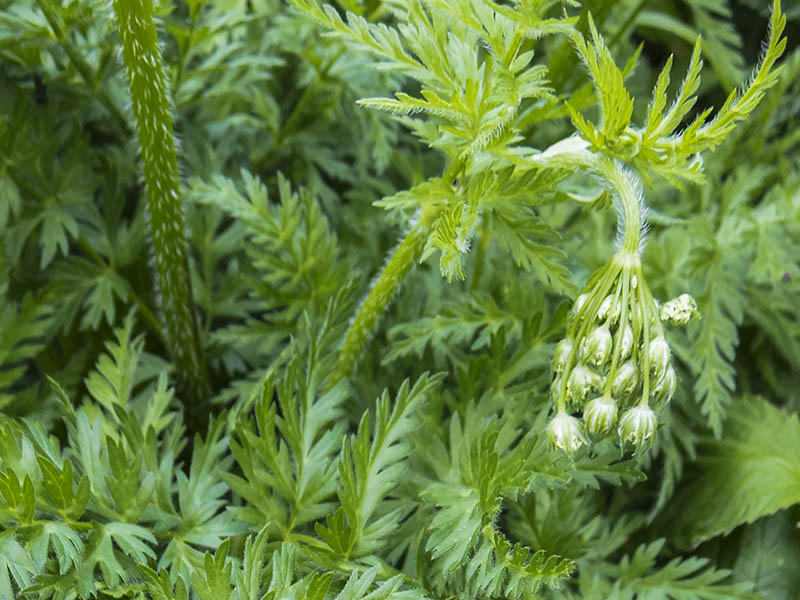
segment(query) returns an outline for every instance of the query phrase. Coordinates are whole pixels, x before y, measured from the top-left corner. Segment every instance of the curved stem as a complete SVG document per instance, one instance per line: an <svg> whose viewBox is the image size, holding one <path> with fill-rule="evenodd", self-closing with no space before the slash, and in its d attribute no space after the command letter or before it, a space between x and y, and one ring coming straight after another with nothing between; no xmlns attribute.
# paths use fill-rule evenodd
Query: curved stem
<svg viewBox="0 0 800 600"><path fill-rule="evenodd" d="M618 224L620 238L619 243L619 251L622 255L637 260L641 252L641 247L643 224L643 218L642 204L634 175L627 172L617 163L606 159L600 161L602 173L617 192Z"/></svg>
<svg viewBox="0 0 800 600"><path fill-rule="evenodd" d="M559 167L579 165L595 172L605 179L615 192L618 215L619 247L612 261L604 271L601 279L594 284L595 294L576 315L577 335L573 336L575 343L567 358L565 372L569 372L577 357L580 342L593 320L583 318L583 314L594 314L613 283L621 273L631 270L637 271L640 280L639 293L644 282L639 273L643 226L643 206L635 176L624 169L620 163L590 151L588 142L577 136L572 136L556 143L540 154L531 157L531 161L546 167ZM567 380L565 376L560 382L556 400L556 409L563 412L566 408L566 396ZM626 282L622 291L625 304L628 291ZM607 382L604 390L607 394L611 385ZM619 357L614 356L612 372Z"/></svg>
<svg viewBox="0 0 800 600"><path fill-rule="evenodd" d="M572 136L556 143L540 154L531 157L531 162L547 167L562 167L573 168L577 165L595 172L608 182L617 194L618 224L620 246L617 254L623 263L628 259L633 263L641 253L641 246L643 226L643 205L638 188L638 180L634 174L624 169L620 163L605 156L594 153L589 150L589 143L578 136Z"/></svg>
<svg viewBox="0 0 800 600"><path fill-rule="evenodd" d="M338 355L335 371L327 381L326 389L331 389L342 380L351 376L372 332L384 311L421 255L436 213L424 207L420 212L414 225L394 251L379 277L375 279L371 288L350 325Z"/></svg>

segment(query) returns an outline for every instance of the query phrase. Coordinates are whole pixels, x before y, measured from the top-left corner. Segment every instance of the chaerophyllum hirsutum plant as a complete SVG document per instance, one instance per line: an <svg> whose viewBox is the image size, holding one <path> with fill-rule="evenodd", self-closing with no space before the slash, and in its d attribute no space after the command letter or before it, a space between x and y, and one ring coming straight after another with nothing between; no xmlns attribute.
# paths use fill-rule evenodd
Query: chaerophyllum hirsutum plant
<svg viewBox="0 0 800 600"><path fill-rule="evenodd" d="M786 51L800 24L798 9L754 0L559 0L180 0L0 0L0 599L265 600L794 599L800 586L800 478L800 300L800 50Z"/></svg>
<svg viewBox="0 0 800 600"><path fill-rule="evenodd" d="M491 2L466 2L457 15L413 1L403 15L409 21L397 30L373 26L351 13L345 22L334 9L309 1L295 0L295 4L379 58L380 68L401 71L420 85L418 96L398 91L393 98L359 99L361 105L394 113L417 137L446 156L442 175L377 203L387 209L413 211L412 226L374 282L346 334L332 383L351 375L376 323L415 262L439 252L441 272L448 280L464 277L463 260L477 236L496 234L518 262L558 292L569 289L560 269L548 260L548 249L531 243L526 228L536 227L544 234L550 233L532 209L560 199L555 186L578 170L592 173L613 201L617 214L617 249L606 265L591 275L568 317L566 335L556 348L552 369L551 395L554 415L547 428L550 445L572 453L590 440L613 435L639 452L648 448L655 439L659 411L673 398L678 382L662 320L683 326L698 314L695 301L688 293L659 306L649 289L640 261L646 245L646 204L640 181L658 175L675 184L703 181L703 152L719 146L736 125L751 113L780 75L775 63L785 50L785 19L776 0L773 5L769 36L759 65L744 91L733 90L715 115L708 107L681 128L695 106L702 68L701 39L696 42L685 77L667 109L672 58L662 67L642 126L632 124L634 100L625 86L625 74L634 68L636 57L621 70L587 13L588 37L581 33L578 18L541 18L554 2L514 8ZM549 83L545 64L535 64L534 42L545 36L562 36L573 46L591 79L598 110L596 123L585 118L568 100L565 104L576 132L542 150L523 145L522 127L536 123L531 114L560 101Z"/></svg>

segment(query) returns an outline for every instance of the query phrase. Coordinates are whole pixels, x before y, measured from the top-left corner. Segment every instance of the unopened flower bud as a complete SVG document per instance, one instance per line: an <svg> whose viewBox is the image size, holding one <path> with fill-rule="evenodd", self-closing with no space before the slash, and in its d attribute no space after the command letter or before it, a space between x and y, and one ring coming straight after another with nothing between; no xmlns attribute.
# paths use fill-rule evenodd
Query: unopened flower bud
<svg viewBox="0 0 800 600"><path fill-rule="evenodd" d="M699 315L696 302L689 294L683 294L667 302L661 307L660 314L661 321L666 321L674 326L681 326L686 324L692 320L695 316Z"/></svg>
<svg viewBox="0 0 800 600"><path fill-rule="evenodd" d="M616 300L614 294L610 294L604 298L598 310L597 317L599 321L606 321L613 323L619 316L621 309L620 305Z"/></svg>
<svg viewBox="0 0 800 600"><path fill-rule="evenodd" d="M571 310L573 316L577 316L577 315L585 304L589 297L589 293L581 293L575 301Z"/></svg>
<svg viewBox="0 0 800 600"><path fill-rule="evenodd" d="M633 330L630 324L626 322L623 327L622 332L622 338L620 343L621 347L620 352L620 360L625 360L630 356L634 342Z"/></svg>
<svg viewBox="0 0 800 600"><path fill-rule="evenodd" d="M598 366L606 362L611 352L613 343L611 334L607 326L603 325L594 329L583 341L581 345L581 358Z"/></svg>
<svg viewBox="0 0 800 600"><path fill-rule="evenodd" d="M674 368L670 365L661 378L653 388L652 392L655 398L660 402L668 403L674 395L677 385L677 380Z"/></svg>
<svg viewBox="0 0 800 600"><path fill-rule="evenodd" d="M577 404L581 404L592 389L599 390L603 383L603 379L599 374L588 367L580 365L573 369L569 376L567 383L567 394L571 401Z"/></svg>
<svg viewBox="0 0 800 600"><path fill-rule="evenodd" d="M633 393L639 382L639 372L638 365L632 360L628 360L618 368L612 382L612 392L615 396L620 397Z"/></svg>
<svg viewBox="0 0 800 600"><path fill-rule="evenodd" d="M661 334L650 341L648 349L648 355L651 371L654 375L657 382L661 379L670 365L670 349L665 337Z"/></svg>
<svg viewBox="0 0 800 600"><path fill-rule="evenodd" d="M657 418L655 412L648 406L635 406L625 412L620 420L618 428L618 434L622 443L630 443L635 447L636 451L641 451L646 449L652 444L657 427Z"/></svg>
<svg viewBox="0 0 800 600"><path fill-rule="evenodd" d="M569 355L573 347L573 341L569 338L564 338L557 344L554 355L553 362L553 371L556 373L562 373L567 366Z"/></svg>
<svg viewBox="0 0 800 600"><path fill-rule="evenodd" d="M565 412L559 412L550 422L547 428L547 435L548 443L551 448L557 448L563 450L569 454L574 453L581 446L587 443L583 427L579 419L571 416Z"/></svg>
<svg viewBox="0 0 800 600"><path fill-rule="evenodd" d="M591 436L598 437L608 434L613 428L615 424L617 415L617 404L613 398L606 396L602 396L594 399L589 402L584 409L583 416L587 431Z"/></svg>

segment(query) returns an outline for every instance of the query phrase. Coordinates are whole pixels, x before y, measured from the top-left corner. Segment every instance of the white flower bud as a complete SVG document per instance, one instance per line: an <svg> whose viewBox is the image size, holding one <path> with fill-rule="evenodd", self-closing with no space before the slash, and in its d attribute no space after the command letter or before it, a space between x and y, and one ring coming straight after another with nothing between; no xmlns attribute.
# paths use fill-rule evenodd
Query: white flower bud
<svg viewBox="0 0 800 600"><path fill-rule="evenodd" d="M598 366L606 362L610 355L613 345L612 337L609 328L605 325L594 329L583 341L581 345L581 358Z"/></svg>
<svg viewBox="0 0 800 600"><path fill-rule="evenodd" d="M620 360L625 360L630 356L634 342L633 330L630 324L626 322L623 327L622 334L620 356Z"/></svg>
<svg viewBox="0 0 800 600"><path fill-rule="evenodd" d="M657 417L653 410L648 406L635 406L625 412L620 420L618 428L618 434L622 443L631 443L637 452L645 450L652 444L657 427Z"/></svg>
<svg viewBox="0 0 800 600"><path fill-rule="evenodd" d="M665 337L661 334L650 341L648 349L648 355L651 372L654 374L656 382L660 380L670 365L670 349Z"/></svg>
<svg viewBox="0 0 800 600"><path fill-rule="evenodd" d="M578 419L569 415L565 412L559 412L550 422L547 428L547 433L548 443L551 448L557 448L571 454L587 442L582 424Z"/></svg>
<svg viewBox="0 0 800 600"><path fill-rule="evenodd" d="M660 314L661 320L669 322L672 326L681 326L686 324L699 314L697 308L696 301L688 294L683 294L678 297L667 302L661 307Z"/></svg>
<svg viewBox="0 0 800 600"><path fill-rule="evenodd" d="M602 396L594 399L589 402L584 409L583 416L587 431L591 436L598 437L608 434L613 428L615 424L617 415L617 404L613 398L606 396Z"/></svg>
<svg viewBox="0 0 800 600"><path fill-rule="evenodd" d="M628 395L634 392L639 382L639 372L638 365L632 360L628 360L618 368L612 382L612 393L618 397Z"/></svg>
<svg viewBox="0 0 800 600"><path fill-rule="evenodd" d="M562 373L567 366L569 355L573 347L573 341L569 338L563 338L557 345L554 353L553 364L553 373Z"/></svg>
<svg viewBox="0 0 800 600"><path fill-rule="evenodd" d="M621 311L620 303L616 301L614 294L610 294L604 298L598 310L597 317L599 321L608 321L610 324L617 320Z"/></svg>
<svg viewBox="0 0 800 600"><path fill-rule="evenodd" d="M583 402L588 394L592 389L599 390L603 383L603 379L599 374L588 367L580 365L573 369L569 376L567 383L567 394L569 399L574 403L579 404Z"/></svg>
<svg viewBox="0 0 800 600"><path fill-rule="evenodd" d="M583 293L578 296L571 310L573 316L577 316L577 315L585 304L589 297L589 293Z"/></svg>
<svg viewBox="0 0 800 600"><path fill-rule="evenodd" d="M655 398L660 402L668 403L674 395L677 385L677 380L674 368L670 365L661 378L653 388L652 392Z"/></svg>

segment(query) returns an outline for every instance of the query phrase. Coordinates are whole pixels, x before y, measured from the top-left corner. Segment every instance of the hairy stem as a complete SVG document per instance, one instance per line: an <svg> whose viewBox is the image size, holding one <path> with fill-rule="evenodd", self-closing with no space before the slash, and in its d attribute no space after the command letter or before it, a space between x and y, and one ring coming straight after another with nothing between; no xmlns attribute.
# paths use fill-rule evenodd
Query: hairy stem
<svg viewBox="0 0 800 600"><path fill-rule="evenodd" d="M188 251L180 189L180 179L173 126L173 119L166 75L153 16L152 0L113 0L116 15L140 146L156 278L169 348L178 374L182 391L195 409L205 402L208 392L206 369L200 342L189 276ZM201 409L191 411L201 415Z"/></svg>
<svg viewBox="0 0 800 600"><path fill-rule="evenodd" d="M638 257L641 253L643 222L643 209L640 194L637 188L637 182L633 174L623 169L618 163L605 159L601 159L599 172L605 177L617 193L619 252L631 257Z"/></svg>
<svg viewBox="0 0 800 600"><path fill-rule="evenodd" d="M564 139L552 145L542 153L532 157L531 161L547 167L555 167L562 166L573 167L577 165L595 172L603 178L617 195L619 246L618 253L633 259L641 254L641 250L644 220L644 209L638 188L638 181L635 175L626 169L618 162L588 150L589 143L575 135Z"/></svg>
<svg viewBox="0 0 800 600"><path fill-rule="evenodd" d="M432 211L427 211L423 208L414 225L394 251L379 277L375 279L370 290L349 327L337 359L336 368L326 384L327 389L333 388L338 382L351 376L372 332L395 294L421 255L435 215Z"/></svg>

